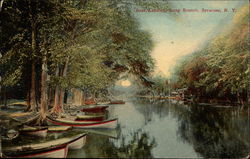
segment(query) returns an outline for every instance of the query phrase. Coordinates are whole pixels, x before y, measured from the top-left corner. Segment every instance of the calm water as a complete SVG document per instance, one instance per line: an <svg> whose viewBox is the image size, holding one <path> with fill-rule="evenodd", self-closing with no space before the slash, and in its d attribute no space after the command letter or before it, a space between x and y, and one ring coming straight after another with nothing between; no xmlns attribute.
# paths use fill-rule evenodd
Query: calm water
<svg viewBox="0 0 250 159"><path fill-rule="evenodd" d="M153 102L142 100L132 100L123 105L112 105L109 109L110 117L119 117L119 128L116 130L96 130L88 135L86 144L81 150L69 150L68 158L117 157L134 157L177 158L185 158L189 157L194 158L200 157L233 158L246 157L250 152L250 127L249 110L240 110L236 108L228 108L200 106L186 106L182 104L166 102Z"/></svg>

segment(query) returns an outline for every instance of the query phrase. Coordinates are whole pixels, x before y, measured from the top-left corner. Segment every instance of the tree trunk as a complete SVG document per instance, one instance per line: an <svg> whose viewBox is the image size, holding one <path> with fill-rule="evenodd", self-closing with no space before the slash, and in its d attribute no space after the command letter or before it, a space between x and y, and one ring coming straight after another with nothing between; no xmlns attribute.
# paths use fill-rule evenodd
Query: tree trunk
<svg viewBox="0 0 250 159"><path fill-rule="evenodd" d="M74 88L70 91L72 91L72 105L78 106L83 105L83 94L82 90L76 89Z"/></svg>
<svg viewBox="0 0 250 159"><path fill-rule="evenodd" d="M240 94L241 93L237 92L237 102L238 104L242 104L241 97L240 98Z"/></svg>
<svg viewBox="0 0 250 159"><path fill-rule="evenodd" d="M60 112L64 112L63 105L64 101L63 103L64 99L65 91L62 87L60 90L59 97L59 103L58 103L60 108ZM67 73L67 71L69 60L69 56L68 56L64 65L61 76L64 77L66 77Z"/></svg>
<svg viewBox="0 0 250 159"><path fill-rule="evenodd" d="M58 86L56 86L55 95L54 101L54 105L52 111L52 113L54 113L60 116L60 113L64 111L63 107L64 95L65 92L64 89L61 88L60 90ZM67 57L67 58L62 71L59 70L59 66L57 69L56 74L60 75L58 76L66 77L67 70L69 61L69 57Z"/></svg>
<svg viewBox="0 0 250 159"><path fill-rule="evenodd" d="M36 90L35 90L36 88L35 84L36 80L36 75L35 70L36 72L34 57L36 54L36 46L37 48L36 40L37 36L36 29L36 24L33 20L31 25L32 33L32 54L33 52L31 71L31 79L30 96L30 106L31 104L30 110L33 111L35 110L37 106L36 103Z"/></svg>
<svg viewBox="0 0 250 159"><path fill-rule="evenodd" d="M40 112L41 120L43 121L46 117L46 106L47 108L46 104L47 106L46 97L46 70L47 64L46 59L47 61L46 56L47 55L44 55L42 61L41 79L41 83L40 83L41 88L40 92L41 90L40 103Z"/></svg>
<svg viewBox="0 0 250 159"><path fill-rule="evenodd" d="M31 106L30 103L30 89L29 87L26 95L27 103L28 110L29 110Z"/></svg>
<svg viewBox="0 0 250 159"><path fill-rule="evenodd" d="M59 113L64 111L63 109L63 105L64 101L63 103L64 99L64 95L65 93L63 89L60 89L59 94L59 100L58 104L59 108Z"/></svg>
<svg viewBox="0 0 250 159"><path fill-rule="evenodd" d="M57 85L54 92L54 102L53 107L51 112L57 114L62 110L60 110L59 101L59 89Z"/></svg>
<svg viewBox="0 0 250 159"><path fill-rule="evenodd" d="M36 97L35 82L35 75L36 77L35 69L35 65L34 61L32 61L32 65L31 76L31 81L30 94L29 92L30 96L30 100L29 102L31 107L30 108L31 111L34 111L36 108Z"/></svg>
<svg viewBox="0 0 250 159"><path fill-rule="evenodd" d="M59 97L59 88L60 87L56 86L54 94L54 102L52 110L52 113L56 113L56 115L59 111L59 107L58 103ZM55 76L59 76L59 66L57 66L55 74Z"/></svg>
<svg viewBox="0 0 250 159"><path fill-rule="evenodd" d="M48 108L47 109L51 108L53 104L52 100L54 97L54 92L52 88L48 86L48 94L46 98L47 98L48 104Z"/></svg>

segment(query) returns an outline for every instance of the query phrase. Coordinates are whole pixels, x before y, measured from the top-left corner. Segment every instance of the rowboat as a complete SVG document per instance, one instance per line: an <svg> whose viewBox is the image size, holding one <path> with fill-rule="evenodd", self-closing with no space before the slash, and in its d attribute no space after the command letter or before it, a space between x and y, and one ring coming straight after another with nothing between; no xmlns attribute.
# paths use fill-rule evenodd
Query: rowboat
<svg viewBox="0 0 250 159"><path fill-rule="evenodd" d="M61 145L48 147L36 148L32 148L16 149L12 149L4 150L3 152L5 157L10 158L65 158L67 157L68 149L68 145L66 144Z"/></svg>
<svg viewBox="0 0 250 159"><path fill-rule="evenodd" d="M25 134L30 135L41 137L46 137L47 135L47 131L49 130L45 127L27 127L27 126L19 130L21 134Z"/></svg>
<svg viewBox="0 0 250 159"><path fill-rule="evenodd" d="M71 141L71 143L69 143L69 149L81 149L86 143L86 134L83 134L79 136L78 137Z"/></svg>
<svg viewBox="0 0 250 159"><path fill-rule="evenodd" d="M48 133L60 133L65 132L71 129L73 127L69 126L52 126L48 127Z"/></svg>
<svg viewBox="0 0 250 159"><path fill-rule="evenodd" d="M63 138L59 138L59 139L57 138L63 133L55 133L48 135L51 137L52 134L56 140L54 140L55 143L64 144L62 143L68 142L67 145L68 143L68 148L71 149L79 149L83 147L85 145L86 141L87 133L85 132L83 133L78 134L80 133L77 134L79 135L74 135L73 138L71 134L70 136L72 137L65 137L65 132L64 135L64 137ZM58 135L58 136L55 136L56 135ZM61 134L59 135L58 134L59 134Z"/></svg>
<svg viewBox="0 0 250 159"><path fill-rule="evenodd" d="M126 103L122 100L113 100L115 101L110 101L109 105L110 104L124 104Z"/></svg>
<svg viewBox="0 0 250 159"><path fill-rule="evenodd" d="M98 122L81 121L75 121L64 119L65 120L58 119L54 119L50 117L47 116L46 121L47 119L48 124L53 125L70 126L77 128L116 128L117 124L117 120L119 120L116 118L108 120L106 120Z"/></svg>
<svg viewBox="0 0 250 159"><path fill-rule="evenodd" d="M104 115L103 114L101 115L78 115L75 120L76 121L100 121L104 120Z"/></svg>
<svg viewBox="0 0 250 159"><path fill-rule="evenodd" d="M86 133L83 133L76 135L73 137L66 137L59 139L54 140L36 144L29 144L27 145L3 148L3 153L8 157L19 157L24 158L22 157L29 158L66 158L67 156L68 149L79 149L83 147L85 145L86 141Z"/></svg>
<svg viewBox="0 0 250 159"><path fill-rule="evenodd" d="M81 111L84 112L97 113L101 113L105 111L109 106L96 106L94 107L90 107L82 108Z"/></svg>

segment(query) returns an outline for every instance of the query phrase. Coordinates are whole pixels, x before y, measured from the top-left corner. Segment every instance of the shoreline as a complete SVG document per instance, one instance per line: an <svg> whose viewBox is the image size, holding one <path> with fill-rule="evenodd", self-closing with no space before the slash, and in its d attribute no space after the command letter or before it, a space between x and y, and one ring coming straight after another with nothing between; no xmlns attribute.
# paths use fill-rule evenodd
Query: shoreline
<svg viewBox="0 0 250 159"><path fill-rule="evenodd" d="M225 107L235 107L248 106L246 105L250 106L250 103L244 103L243 105L239 103L225 103L227 102L223 103L207 102L198 101L194 102L194 101L188 99L184 100L182 98L178 97L171 96L169 97L153 96L148 96L136 95L135 97L141 98L154 99L158 100L167 99L173 100L186 102L189 103L194 103L200 105L204 105L216 107L216 106Z"/></svg>

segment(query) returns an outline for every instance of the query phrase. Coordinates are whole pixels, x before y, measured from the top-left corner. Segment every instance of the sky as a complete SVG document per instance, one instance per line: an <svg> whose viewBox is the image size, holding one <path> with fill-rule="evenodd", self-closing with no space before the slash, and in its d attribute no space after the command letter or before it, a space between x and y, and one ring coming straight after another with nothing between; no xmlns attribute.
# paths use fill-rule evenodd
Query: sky
<svg viewBox="0 0 250 159"><path fill-rule="evenodd" d="M139 20L141 29L142 29L151 33L154 44L154 47L151 53L156 62L156 67L153 75L160 75L165 77L169 77L171 72L171 68L175 66L177 59L185 55L189 54L198 49L210 38L217 34L226 24L230 22L232 17L236 13L231 9L235 8L235 11L248 2L248 0L230 1L223 1L219 0L215 1L191 1L170 1L173 9L180 9L180 12L176 14L178 18L175 18L169 13L161 11L162 12L156 11L148 12L136 11L137 7L133 11L135 17ZM201 12L202 8L207 9L221 9L221 12ZM200 12L183 12L183 8L188 9L196 9ZM229 12L224 12L225 7Z"/></svg>

